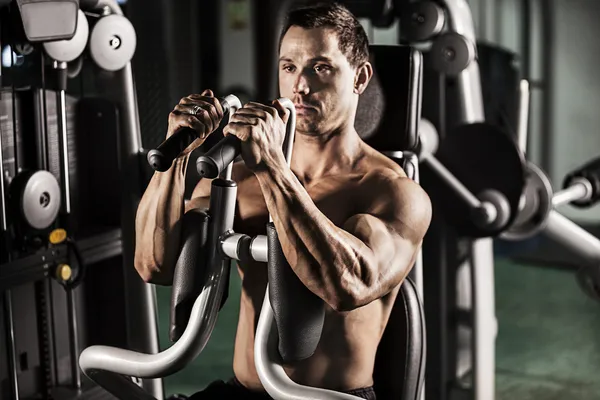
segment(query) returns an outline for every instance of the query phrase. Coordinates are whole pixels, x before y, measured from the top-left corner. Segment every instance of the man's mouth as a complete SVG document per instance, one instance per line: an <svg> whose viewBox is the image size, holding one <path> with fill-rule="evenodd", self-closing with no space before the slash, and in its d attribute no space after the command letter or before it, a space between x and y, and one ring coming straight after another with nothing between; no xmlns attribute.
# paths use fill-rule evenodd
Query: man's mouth
<svg viewBox="0 0 600 400"><path fill-rule="evenodd" d="M316 109L315 107L304 104L295 104L296 113L299 114L305 114L307 113L316 111Z"/></svg>

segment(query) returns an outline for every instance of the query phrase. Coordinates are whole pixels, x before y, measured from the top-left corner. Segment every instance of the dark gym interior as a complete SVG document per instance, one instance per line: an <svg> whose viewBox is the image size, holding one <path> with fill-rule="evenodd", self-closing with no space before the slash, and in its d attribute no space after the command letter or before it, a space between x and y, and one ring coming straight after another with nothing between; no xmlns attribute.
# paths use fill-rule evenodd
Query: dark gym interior
<svg viewBox="0 0 600 400"><path fill-rule="evenodd" d="M298 3L318 3L305 0L0 0L0 400L185 399L215 381L231 379L242 288L236 258L212 249L206 259L228 266L182 300L190 274L177 276L174 285L147 284L135 269L137 207L153 176L163 173L151 160L157 148L167 154L165 137L172 109L184 97L210 89L222 100L230 94L245 104L250 101L266 103L280 97L277 80L279 34L285 13ZM599 26L600 2L593 0L338 0L358 18L368 37L378 83L374 99L385 99L381 116L369 115L371 97L359 104L356 131L372 129L372 117L403 132L403 140L364 135L368 144L393 159L402 153L400 164L431 198L434 215L409 280L403 284L407 312L406 335L398 340L406 370L389 372L401 390L375 385L378 400L587 400L600 399L600 129ZM211 137L191 154L185 178L185 200L189 200L201 175L199 165L223 137ZM225 207L211 204L214 214L200 223L209 243L224 247ZM182 349L201 306L206 308L208 336L201 351ZM306 393L293 399L346 399ZM224 205L229 200L227 188L220 188ZM283 389L273 398L290 399ZM152 362L140 356L155 354Z"/></svg>

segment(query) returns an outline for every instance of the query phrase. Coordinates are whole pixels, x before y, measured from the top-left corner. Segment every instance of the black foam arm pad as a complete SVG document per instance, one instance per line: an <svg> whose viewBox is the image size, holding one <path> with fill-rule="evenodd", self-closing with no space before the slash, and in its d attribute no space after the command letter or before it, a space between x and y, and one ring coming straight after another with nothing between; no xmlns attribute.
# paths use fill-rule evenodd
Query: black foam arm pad
<svg viewBox="0 0 600 400"><path fill-rule="evenodd" d="M273 223L267 223L269 298L273 311L278 333L279 341L278 348L284 363L291 363L305 359L313 355L320 340L323 328L325 313L325 306L323 300L310 291L299 279L288 263L283 252Z"/></svg>
<svg viewBox="0 0 600 400"><path fill-rule="evenodd" d="M202 291L206 277L207 263L207 245L209 221L209 217L203 210L189 210L182 218L182 244L180 253L175 267L172 287L169 337L172 342L176 342L186 329L194 303Z"/></svg>

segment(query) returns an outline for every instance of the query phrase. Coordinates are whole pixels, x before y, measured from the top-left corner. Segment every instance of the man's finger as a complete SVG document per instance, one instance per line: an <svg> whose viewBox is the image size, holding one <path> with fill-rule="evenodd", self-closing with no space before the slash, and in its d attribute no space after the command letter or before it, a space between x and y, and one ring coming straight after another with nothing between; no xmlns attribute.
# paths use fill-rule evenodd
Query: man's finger
<svg viewBox="0 0 600 400"><path fill-rule="evenodd" d="M246 123L231 121L223 128L223 135L225 136L232 135L238 137L242 141L246 141L248 138L252 129L252 127Z"/></svg>
<svg viewBox="0 0 600 400"><path fill-rule="evenodd" d="M276 108L279 114L280 118L282 118L283 122L287 125L290 115L290 111L277 99L273 101L274 108L275 107Z"/></svg>

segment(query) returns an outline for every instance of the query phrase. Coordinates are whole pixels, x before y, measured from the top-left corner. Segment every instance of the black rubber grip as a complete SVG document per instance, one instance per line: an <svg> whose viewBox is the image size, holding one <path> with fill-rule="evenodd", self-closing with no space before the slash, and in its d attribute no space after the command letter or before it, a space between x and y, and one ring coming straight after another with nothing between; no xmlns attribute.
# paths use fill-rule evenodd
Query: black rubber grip
<svg viewBox="0 0 600 400"><path fill-rule="evenodd" d="M579 200L571 202L572 205L582 208L591 207L600 201L600 157L589 162L567 175L564 181L563 187L566 188L572 185L577 178L582 178L587 180L591 184L592 190L592 194L591 198L584 200Z"/></svg>
<svg viewBox="0 0 600 400"><path fill-rule="evenodd" d="M164 141L155 149L149 151L147 156L148 162L153 169L160 172L165 172L170 168L174 160L191 144L198 138L197 132L189 127L185 127L176 132ZM229 112L230 106L224 99L219 99L222 106L224 115Z"/></svg>
<svg viewBox="0 0 600 400"><path fill-rule="evenodd" d="M173 162L183 150L189 146L192 142L198 138L198 134L193 129L186 127L176 132L159 145L157 148L149 151L147 156L148 162L153 169L160 172L165 172L170 168Z"/></svg>
<svg viewBox="0 0 600 400"><path fill-rule="evenodd" d="M216 179L224 169L240 155L241 151L241 141L235 136L229 135L224 138L203 155L199 157L196 162L197 171L201 178Z"/></svg>
<svg viewBox="0 0 600 400"><path fill-rule="evenodd" d="M277 328L279 341L278 348L280 354L285 364L303 360L313 355L320 340L323 328L325 313L324 301L310 291L300 280L288 264L283 252L273 223L267 223L268 252L268 269L269 297Z"/></svg>
<svg viewBox="0 0 600 400"><path fill-rule="evenodd" d="M193 305L203 288L206 277L207 263L207 247L209 216L201 210L191 210L182 216L182 247L175 267L172 287L169 337L172 342L176 342L184 332L188 324Z"/></svg>

